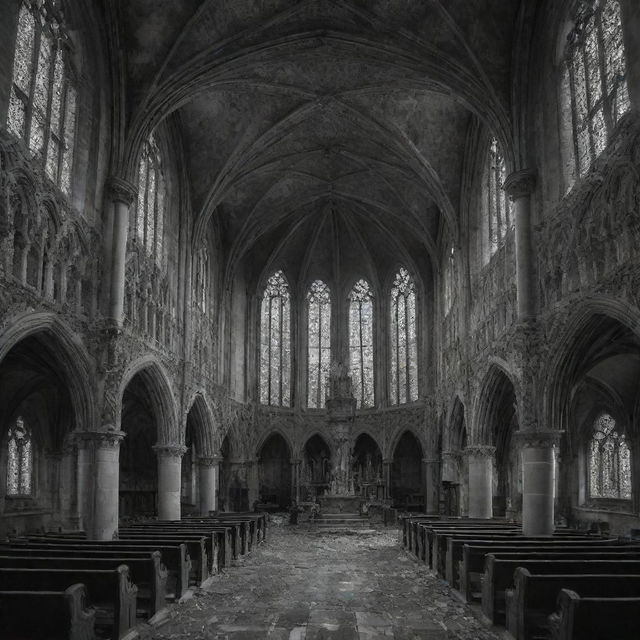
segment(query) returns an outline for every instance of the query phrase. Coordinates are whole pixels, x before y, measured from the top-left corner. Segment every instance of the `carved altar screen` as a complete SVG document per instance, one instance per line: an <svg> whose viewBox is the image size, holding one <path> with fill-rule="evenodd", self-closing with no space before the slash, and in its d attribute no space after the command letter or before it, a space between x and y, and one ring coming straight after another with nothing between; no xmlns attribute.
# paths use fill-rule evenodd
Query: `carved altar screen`
<svg viewBox="0 0 640 640"><path fill-rule="evenodd" d="M288 283L282 271L277 271L268 279L262 299L261 306L260 375L260 399L263 404L282 406L290 406L291 396L290 384L291 374L291 365L290 306L290 295Z"/></svg>
<svg viewBox="0 0 640 640"><path fill-rule="evenodd" d="M490 143L485 174L485 195L487 211L487 225L489 256L493 255L504 242L506 235L513 227L513 218L511 212L511 204L506 193L502 188L507 176L505 159L497 139L493 138Z"/></svg>
<svg viewBox="0 0 640 640"><path fill-rule="evenodd" d="M592 436L589 446L589 497L596 498L631 499L631 453L624 434L620 433L616 428L616 421L611 415L604 413L596 419Z"/></svg>
<svg viewBox="0 0 640 640"><path fill-rule="evenodd" d="M400 404L417 400L418 396L417 364L416 307L416 297L414 280L406 269L401 267L395 277L391 291L390 320L391 336L390 334L391 346L390 395L392 404Z"/></svg>
<svg viewBox="0 0 640 640"><path fill-rule="evenodd" d="M308 360L307 391L307 403L309 408L322 408L326 397L331 357L331 297L329 287L322 280L315 280L310 286L307 294L308 314Z"/></svg>
<svg viewBox="0 0 640 640"><path fill-rule="evenodd" d="M567 38L565 84L568 88L572 115L574 172L570 183L577 176L583 176L590 167L593 161L605 148L607 141L619 119L630 107L626 76L626 66L619 0L598 0L594 2L580 2L575 17L575 26Z"/></svg>
<svg viewBox="0 0 640 640"><path fill-rule="evenodd" d="M59 22L59 14L54 0L41 3L23 2L19 13L13 67L13 75L6 128L26 142L33 153L42 159L48 177L61 188L64 193L70 195L76 123L76 90L74 86L70 52L70 41L63 24Z"/></svg>
<svg viewBox="0 0 640 640"><path fill-rule="evenodd" d="M32 491L32 478L33 458L31 432L25 424L22 417L18 417L8 432L7 486L7 495L30 495Z"/></svg>
<svg viewBox="0 0 640 640"><path fill-rule="evenodd" d="M374 364L373 341L373 297L369 283L361 278L356 283L350 293L349 320L350 374L352 379L353 389L358 407L374 407Z"/></svg>

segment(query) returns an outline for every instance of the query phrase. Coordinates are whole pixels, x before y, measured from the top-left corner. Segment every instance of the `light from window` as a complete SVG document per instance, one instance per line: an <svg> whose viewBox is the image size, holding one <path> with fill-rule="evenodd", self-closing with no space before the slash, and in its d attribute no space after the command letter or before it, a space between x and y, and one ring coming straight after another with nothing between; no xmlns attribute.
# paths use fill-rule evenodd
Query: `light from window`
<svg viewBox="0 0 640 640"><path fill-rule="evenodd" d="M49 4L44 4L40 10L35 3L23 3L19 14L13 68L13 76L6 128L27 143L31 151L43 160L46 174L65 194L70 195L76 124L76 91L71 80L68 40L63 27L48 9Z"/></svg>
<svg viewBox="0 0 640 640"><path fill-rule="evenodd" d="M606 146L608 139L620 118L630 107L626 76L626 66L619 0L596 0L580 2L574 28L569 35L566 57L573 127L575 175L583 176Z"/></svg>
<svg viewBox="0 0 640 640"><path fill-rule="evenodd" d="M395 277L391 291L391 315L390 319L391 333L391 404L400 404L417 400L418 396L417 363L416 312L416 297L414 280L406 269L400 268Z"/></svg>
<svg viewBox="0 0 640 640"><path fill-rule="evenodd" d="M162 266L164 262L163 250L164 246L164 224L166 187L162 169L161 154L153 136L151 135L143 147L139 166L138 183L138 199L135 214L135 233L138 240L145 250L148 256L155 260L157 266Z"/></svg>
<svg viewBox="0 0 640 640"><path fill-rule="evenodd" d="M631 454L624 435L616 431L616 422L612 416L605 413L596 420L589 450L590 497L597 498L631 499Z"/></svg>
<svg viewBox="0 0 640 640"><path fill-rule="evenodd" d="M454 248L452 245L448 253L444 267L444 312L446 316L452 308L455 287L455 255Z"/></svg>
<svg viewBox="0 0 640 640"><path fill-rule="evenodd" d="M497 139L493 138L490 144L487 162L485 190L487 211L489 256L493 255L504 242L505 237L513 227L513 220L511 212L511 204L503 187L507 175L505 159Z"/></svg>
<svg viewBox="0 0 640 640"><path fill-rule="evenodd" d="M282 271L277 271L268 279L261 303L260 377L260 399L263 404L281 406L290 406L291 395L290 382L291 376L290 295L288 283Z"/></svg>
<svg viewBox="0 0 640 640"><path fill-rule="evenodd" d="M7 479L7 495L19 496L20 495L30 495L32 491L32 444L30 432L26 426L22 417L18 417L13 425L8 432L8 456Z"/></svg>
<svg viewBox="0 0 640 640"><path fill-rule="evenodd" d="M370 287L367 281L360 279L354 286L349 297L349 336L350 358L350 374L358 407L370 407L374 406L373 310L373 298Z"/></svg>
<svg viewBox="0 0 640 640"><path fill-rule="evenodd" d="M308 315L308 350L307 403L309 408L322 408L326 399L331 353L331 297L329 288L322 280L315 280L311 285L307 293Z"/></svg>
<svg viewBox="0 0 640 640"><path fill-rule="evenodd" d="M195 259L196 263L195 267L194 290L194 300L197 308L206 314L208 297L209 267L208 252L206 248L202 248L196 252Z"/></svg>

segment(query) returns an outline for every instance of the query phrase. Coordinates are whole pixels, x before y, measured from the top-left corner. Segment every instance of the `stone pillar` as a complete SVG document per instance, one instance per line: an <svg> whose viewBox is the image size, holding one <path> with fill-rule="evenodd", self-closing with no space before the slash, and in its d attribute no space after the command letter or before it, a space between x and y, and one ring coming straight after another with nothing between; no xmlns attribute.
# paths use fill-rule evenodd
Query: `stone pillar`
<svg viewBox="0 0 640 640"><path fill-rule="evenodd" d="M492 503L493 477L493 464L496 447L484 445L475 445L465 448L469 463L469 484L468 497L469 507L468 514L470 518L483 518L490 519L493 515Z"/></svg>
<svg viewBox="0 0 640 640"><path fill-rule="evenodd" d="M425 487L425 512L428 514L438 513L439 509L438 498L438 488L439 462L438 458L423 458L423 464Z"/></svg>
<svg viewBox="0 0 640 640"><path fill-rule="evenodd" d="M219 463L221 459L219 456L201 457L198 459L199 475L199 501L200 515L207 516L210 511L217 511L218 506L217 495L219 483Z"/></svg>
<svg viewBox="0 0 640 640"><path fill-rule="evenodd" d="M186 449L183 445L169 444L157 444L153 448L156 453L158 461L158 520L180 520L181 516L181 461Z"/></svg>
<svg viewBox="0 0 640 640"><path fill-rule="evenodd" d="M300 503L300 473L301 459L291 459L290 463L291 465L291 498L292 502Z"/></svg>
<svg viewBox="0 0 640 640"><path fill-rule="evenodd" d="M130 207L136 195L136 188L125 180L113 176L109 182L110 197L113 207L111 241L111 267L108 309L108 318L117 326L122 326L124 310L125 270L126 263L127 237L129 225L129 213Z"/></svg>
<svg viewBox="0 0 640 640"><path fill-rule="evenodd" d="M558 445L562 431L522 431L517 433L522 453L523 481L523 534L530 536L552 536L554 529L555 465L554 450Z"/></svg>
<svg viewBox="0 0 640 640"><path fill-rule="evenodd" d="M106 431L102 432L80 432L76 434L78 445L78 482L82 498L80 499L82 523L89 537L100 540L111 540L118 527L119 495L119 445L125 434L120 431Z"/></svg>
<svg viewBox="0 0 640 640"><path fill-rule="evenodd" d="M259 488L258 465L258 459L254 458L250 458L245 461L246 469L246 477L248 493L248 506L249 510L253 510L254 503L259 500Z"/></svg>
<svg viewBox="0 0 640 640"><path fill-rule="evenodd" d="M636 0L621 0L622 18L622 24L627 70L627 80L629 95L632 107L636 109L640 109L640 3Z"/></svg>
<svg viewBox="0 0 640 640"><path fill-rule="evenodd" d="M521 321L535 318L535 301L534 286L535 278L531 247L531 223L530 219L531 195L535 186L535 173L530 170L520 170L508 176L503 187L514 204L513 210L515 223L517 295L518 311L518 319Z"/></svg>
<svg viewBox="0 0 640 640"><path fill-rule="evenodd" d="M462 455L462 452L458 450L443 450L442 454L441 481L456 484L460 483L460 474L459 469L460 459Z"/></svg>
<svg viewBox="0 0 640 640"><path fill-rule="evenodd" d="M383 476L385 487L385 500L391 500L392 497L391 492L391 470L393 462L391 459L383 459Z"/></svg>
<svg viewBox="0 0 640 640"><path fill-rule="evenodd" d="M66 437L63 447L62 454L60 480L60 507L62 515L68 519L70 528L75 528L79 527L78 518L77 491L78 486L77 477L77 452L75 444Z"/></svg>

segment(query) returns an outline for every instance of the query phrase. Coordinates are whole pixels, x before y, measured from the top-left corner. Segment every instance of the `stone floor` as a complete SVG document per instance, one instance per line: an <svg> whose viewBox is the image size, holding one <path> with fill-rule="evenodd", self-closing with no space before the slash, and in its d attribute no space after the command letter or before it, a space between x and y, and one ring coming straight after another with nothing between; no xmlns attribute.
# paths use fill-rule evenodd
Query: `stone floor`
<svg viewBox="0 0 640 640"><path fill-rule="evenodd" d="M276 640L390 640L429 639L495 640L499 637L487 629L452 594L448 586L402 551L396 530L363 531L355 535L326 533L320 534L286 526L271 526L269 541L226 573L212 578L187 601L171 607L168 621L160 627L142 632L143 640L237 640L270 638Z"/></svg>

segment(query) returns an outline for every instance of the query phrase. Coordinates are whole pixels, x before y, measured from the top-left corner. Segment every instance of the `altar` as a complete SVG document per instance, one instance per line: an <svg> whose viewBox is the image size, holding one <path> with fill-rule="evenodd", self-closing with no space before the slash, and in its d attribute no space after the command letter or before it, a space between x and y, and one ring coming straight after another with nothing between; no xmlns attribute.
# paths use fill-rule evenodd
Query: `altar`
<svg viewBox="0 0 640 640"><path fill-rule="evenodd" d="M361 507L364 501L362 497L358 496L340 495L334 495L328 494L320 497L319 500L321 514L336 514L340 513L351 514L355 514L360 513Z"/></svg>

